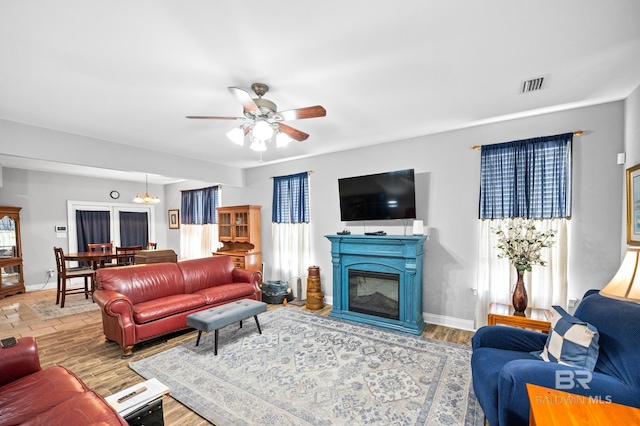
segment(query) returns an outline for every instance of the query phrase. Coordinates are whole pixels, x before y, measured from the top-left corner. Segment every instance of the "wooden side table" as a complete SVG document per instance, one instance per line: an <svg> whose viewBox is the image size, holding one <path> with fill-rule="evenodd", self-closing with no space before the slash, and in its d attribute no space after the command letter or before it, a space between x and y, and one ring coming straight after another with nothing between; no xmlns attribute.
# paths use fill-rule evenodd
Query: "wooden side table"
<svg viewBox="0 0 640 426"><path fill-rule="evenodd" d="M600 426L615 425L640 425L640 409L606 401L606 394L598 398L579 395L526 383L530 405L530 413L529 426L563 425L596 425Z"/></svg>
<svg viewBox="0 0 640 426"><path fill-rule="evenodd" d="M540 331L544 333L548 333L551 324L552 312L547 309L528 307L525 312L526 316L513 316L514 309L511 305L492 302L489 308L488 321L488 325L496 325L500 324L529 329Z"/></svg>

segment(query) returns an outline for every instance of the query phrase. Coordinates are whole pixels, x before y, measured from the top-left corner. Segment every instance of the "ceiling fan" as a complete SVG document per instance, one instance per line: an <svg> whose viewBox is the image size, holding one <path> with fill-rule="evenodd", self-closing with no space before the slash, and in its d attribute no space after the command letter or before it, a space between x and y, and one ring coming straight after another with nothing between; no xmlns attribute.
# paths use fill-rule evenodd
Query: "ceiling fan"
<svg viewBox="0 0 640 426"><path fill-rule="evenodd" d="M275 103L262 97L268 92L269 88L265 83L255 83L250 87L258 97L254 99L248 90L236 87L228 87L228 89L243 106L244 117L198 116L186 116L190 119L237 120L247 120L239 127L233 129L226 134L234 142L243 146L245 135L250 134L251 144L250 148L259 151L266 151L266 141L271 140L275 133L277 147L285 146L292 140L303 141L309 138L308 134L282 123L286 121L322 117L326 116L326 110L319 105L282 111L278 111Z"/></svg>

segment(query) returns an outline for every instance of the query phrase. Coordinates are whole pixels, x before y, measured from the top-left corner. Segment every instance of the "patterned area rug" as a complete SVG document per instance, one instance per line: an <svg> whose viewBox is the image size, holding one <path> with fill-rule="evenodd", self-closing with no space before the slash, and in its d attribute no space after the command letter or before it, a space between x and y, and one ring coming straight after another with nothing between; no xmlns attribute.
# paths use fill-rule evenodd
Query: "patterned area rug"
<svg viewBox="0 0 640 426"><path fill-rule="evenodd" d="M258 334L253 318L244 321L242 330L236 323L220 330L218 356L213 355L214 333L204 333L199 346L195 348L195 340L142 360L130 363L130 367L147 379L155 377L169 387L172 396L217 426L232 425L450 425L479 426L484 424L484 418L471 387L470 348L343 321L282 307L259 315L263 335Z"/></svg>
<svg viewBox="0 0 640 426"><path fill-rule="evenodd" d="M67 297L65 301L65 307L61 309L59 304L55 304L55 300L30 303L28 305L36 314L41 320L47 320L91 311L95 310L99 310L99 306L90 299L85 299L83 295L76 297Z"/></svg>

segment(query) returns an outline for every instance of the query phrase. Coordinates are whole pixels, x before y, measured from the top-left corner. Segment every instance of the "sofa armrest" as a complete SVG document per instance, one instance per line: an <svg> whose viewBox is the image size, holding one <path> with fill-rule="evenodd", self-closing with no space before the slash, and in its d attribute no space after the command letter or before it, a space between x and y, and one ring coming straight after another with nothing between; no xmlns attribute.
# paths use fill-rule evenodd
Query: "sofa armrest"
<svg viewBox="0 0 640 426"><path fill-rule="evenodd" d="M0 387L18 379L41 370L39 359L37 344L33 337L25 337L18 340L18 345L7 348L0 348Z"/></svg>
<svg viewBox="0 0 640 426"><path fill-rule="evenodd" d="M127 296L112 290L98 289L93 293L94 301L99 305L103 312L110 316L118 316L123 315L132 317L133 313L133 304Z"/></svg>
<svg viewBox="0 0 640 426"><path fill-rule="evenodd" d="M232 274L233 282L249 282L257 288L257 290L260 290L259 284L262 279L262 275L260 271L248 270L240 268L233 268Z"/></svg>
<svg viewBox="0 0 640 426"><path fill-rule="evenodd" d="M486 347L499 349L530 352L543 349L547 339L548 335L543 333L514 327L502 326L486 326L479 328L472 338L472 348Z"/></svg>

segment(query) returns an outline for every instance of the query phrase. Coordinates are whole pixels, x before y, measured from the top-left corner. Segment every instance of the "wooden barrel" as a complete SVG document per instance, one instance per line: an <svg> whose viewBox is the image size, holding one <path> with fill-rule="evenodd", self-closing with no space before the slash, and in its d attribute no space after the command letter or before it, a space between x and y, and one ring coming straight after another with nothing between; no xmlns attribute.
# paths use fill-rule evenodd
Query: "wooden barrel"
<svg viewBox="0 0 640 426"><path fill-rule="evenodd" d="M323 297L324 297L321 286L320 273L320 268L317 266L310 266L308 269L307 290L306 303L306 309L316 310L324 308Z"/></svg>

